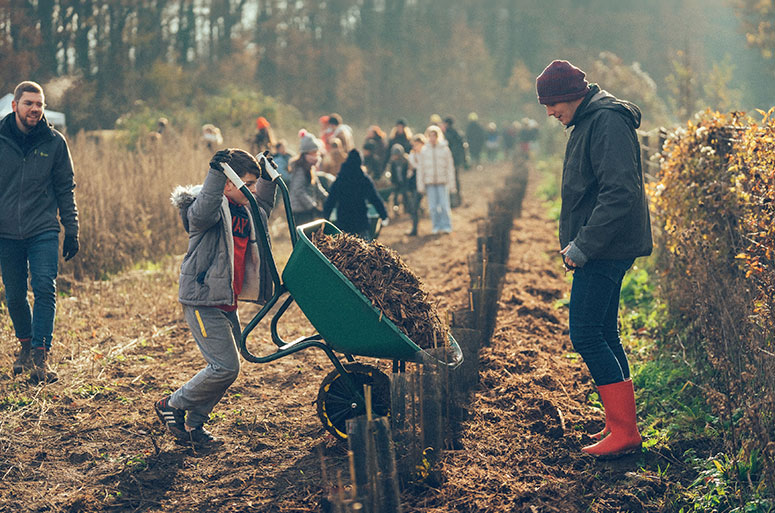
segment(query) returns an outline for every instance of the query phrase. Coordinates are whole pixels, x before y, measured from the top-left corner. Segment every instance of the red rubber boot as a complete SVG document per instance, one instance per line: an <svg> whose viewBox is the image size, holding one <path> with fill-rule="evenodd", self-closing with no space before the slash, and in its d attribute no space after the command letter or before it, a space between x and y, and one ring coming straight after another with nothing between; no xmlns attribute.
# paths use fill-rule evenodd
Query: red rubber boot
<svg viewBox="0 0 775 513"><path fill-rule="evenodd" d="M583 448L584 452L597 457L612 458L630 453L640 448L642 443L642 439L637 428L634 392L632 380L627 380L621 382L600 386L598 390L606 412L606 425L610 430L610 434L599 442Z"/></svg>

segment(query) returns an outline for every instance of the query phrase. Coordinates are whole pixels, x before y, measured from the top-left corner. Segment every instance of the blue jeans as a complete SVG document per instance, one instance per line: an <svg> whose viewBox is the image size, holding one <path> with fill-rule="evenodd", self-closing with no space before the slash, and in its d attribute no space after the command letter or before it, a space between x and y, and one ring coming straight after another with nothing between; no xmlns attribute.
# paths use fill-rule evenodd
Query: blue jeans
<svg viewBox="0 0 775 513"><path fill-rule="evenodd" d="M8 310L18 339L32 339L31 346L35 348L43 348L50 349L56 309L56 279L58 271L58 231L48 231L33 237L19 240L0 238L0 263ZM27 297L28 273L30 278L34 299L32 312Z"/></svg>
<svg viewBox="0 0 775 513"><path fill-rule="evenodd" d="M452 227L451 223L450 200L448 189L446 185L442 184L437 184L433 185L426 185L426 191L432 226L433 233L437 233L441 231L451 231Z"/></svg>
<svg viewBox="0 0 775 513"><path fill-rule="evenodd" d="M569 307L570 338L574 348L582 357L588 368L596 385L600 386L624 381L631 376L626 356L619 337L618 320L619 299L623 277L633 263L634 259L624 260L590 260L584 267L575 269Z"/></svg>

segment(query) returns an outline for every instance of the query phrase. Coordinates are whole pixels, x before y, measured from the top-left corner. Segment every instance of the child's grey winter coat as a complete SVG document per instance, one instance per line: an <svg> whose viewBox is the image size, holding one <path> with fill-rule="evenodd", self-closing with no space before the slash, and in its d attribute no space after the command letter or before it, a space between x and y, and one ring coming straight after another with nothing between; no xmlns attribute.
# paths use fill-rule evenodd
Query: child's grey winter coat
<svg viewBox="0 0 775 513"><path fill-rule="evenodd" d="M196 306L212 306L233 305L236 299L233 292L234 252L231 215L227 199L223 193L227 178L221 171L210 169L203 185L178 187L172 193L171 201L180 211L184 227L189 235L189 245L181 267L179 283L179 300L182 304ZM273 285L267 264L269 256L262 253L256 239L251 209L247 208L251 223L251 233L245 260L245 275L240 300L264 303L271 297ZM275 183L259 178L255 195L265 229L274 203Z"/></svg>

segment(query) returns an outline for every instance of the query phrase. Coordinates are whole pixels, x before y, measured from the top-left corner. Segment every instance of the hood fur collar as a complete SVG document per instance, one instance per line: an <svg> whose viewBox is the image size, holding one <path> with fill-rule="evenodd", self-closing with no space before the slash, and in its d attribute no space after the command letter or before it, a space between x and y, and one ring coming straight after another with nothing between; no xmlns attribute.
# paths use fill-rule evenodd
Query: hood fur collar
<svg viewBox="0 0 775 513"><path fill-rule="evenodd" d="M186 209L193 203L202 188L202 185L197 185L177 186L172 192L170 199L171 203L178 209Z"/></svg>

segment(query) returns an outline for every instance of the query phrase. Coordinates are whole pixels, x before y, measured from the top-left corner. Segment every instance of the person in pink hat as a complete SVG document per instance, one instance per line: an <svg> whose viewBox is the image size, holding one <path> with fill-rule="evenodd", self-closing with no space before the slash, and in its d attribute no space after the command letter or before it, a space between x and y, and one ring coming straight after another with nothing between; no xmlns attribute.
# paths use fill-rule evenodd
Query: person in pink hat
<svg viewBox="0 0 775 513"><path fill-rule="evenodd" d="M569 309L569 333L574 349L581 355L593 378L605 409L606 423L603 431L591 436L600 441L582 448L584 452L597 457L616 457L639 450L642 442L637 425L634 391L627 358L619 337L618 324L618 307L623 277L637 257L649 255L653 248L647 199L644 188L640 148L636 130L640 126L641 112L634 103L618 99L595 84L588 84L583 71L566 60L554 60L536 79L538 102L545 106L548 116L557 118L566 128L572 128L567 143L562 177L561 210L559 226L560 251L566 271L574 272Z"/></svg>

